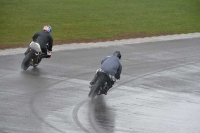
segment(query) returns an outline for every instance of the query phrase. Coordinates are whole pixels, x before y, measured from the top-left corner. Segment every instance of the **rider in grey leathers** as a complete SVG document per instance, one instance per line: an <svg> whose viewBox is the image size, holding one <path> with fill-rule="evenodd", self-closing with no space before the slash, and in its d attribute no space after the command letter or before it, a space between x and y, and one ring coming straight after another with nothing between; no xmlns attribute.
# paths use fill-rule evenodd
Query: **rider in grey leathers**
<svg viewBox="0 0 200 133"><path fill-rule="evenodd" d="M102 70L108 74L119 80L120 78L120 77L122 70L122 65L120 61L121 57L121 55L120 51L115 51L113 54L113 55L105 57L101 62L101 70ZM112 87L115 82L115 81L112 80L112 79L108 82L108 86L107 90L105 90L104 94L107 95L107 91ZM93 79L90 83L90 85L96 84L95 83L97 79L97 73L96 73Z"/></svg>

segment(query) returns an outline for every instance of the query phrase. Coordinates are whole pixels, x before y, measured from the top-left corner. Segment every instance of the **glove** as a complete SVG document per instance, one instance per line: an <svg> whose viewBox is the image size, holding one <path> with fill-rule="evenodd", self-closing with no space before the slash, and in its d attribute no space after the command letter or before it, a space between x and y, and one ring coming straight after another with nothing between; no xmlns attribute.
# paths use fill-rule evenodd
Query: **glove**
<svg viewBox="0 0 200 133"><path fill-rule="evenodd" d="M114 77L118 80L120 80L120 76L116 76Z"/></svg>
<svg viewBox="0 0 200 133"><path fill-rule="evenodd" d="M52 51L47 51L47 58L51 58Z"/></svg>

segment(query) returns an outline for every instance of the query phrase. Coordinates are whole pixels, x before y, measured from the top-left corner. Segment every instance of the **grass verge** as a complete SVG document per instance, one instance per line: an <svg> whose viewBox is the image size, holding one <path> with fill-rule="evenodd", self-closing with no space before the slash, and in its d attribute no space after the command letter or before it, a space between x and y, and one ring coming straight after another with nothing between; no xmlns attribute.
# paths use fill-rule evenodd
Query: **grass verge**
<svg viewBox="0 0 200 133"><path fill-rule="evenodd" d="M186 33L200 32L200 1L198 0L145 0L72 0L58 0L60 1L52 0L13 0L9 1L5 0L0 0L1 9L0 10L1 17L0 18L0 49L11 47L26 47L31 38L34 33L42 29L43 26L47 24L51 25L53 29L52 34L54 40L54 44L70 43L75 42L90 42L111 40L129 38L143 37L160 35L164 35Z"/></svg>

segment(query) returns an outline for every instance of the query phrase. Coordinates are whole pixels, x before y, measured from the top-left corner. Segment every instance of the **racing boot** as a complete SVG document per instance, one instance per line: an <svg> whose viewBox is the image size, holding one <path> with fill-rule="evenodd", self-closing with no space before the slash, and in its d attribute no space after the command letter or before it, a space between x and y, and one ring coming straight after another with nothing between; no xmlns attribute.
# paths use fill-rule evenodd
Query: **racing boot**
<svg viewBox="0 0 200 133"><path fill-rule="evenodd" d="M101 90L101 94L103 94L107 95L107 92L109 89L107 85L105 88Z"/></svg>
<svg viewBox="0 0 200 133"><path fill-rule="evenodd" d="M111 83L107 85L103 92L103 94L107 95L108 90L111 88L112 88L112 83Z"/></svg>

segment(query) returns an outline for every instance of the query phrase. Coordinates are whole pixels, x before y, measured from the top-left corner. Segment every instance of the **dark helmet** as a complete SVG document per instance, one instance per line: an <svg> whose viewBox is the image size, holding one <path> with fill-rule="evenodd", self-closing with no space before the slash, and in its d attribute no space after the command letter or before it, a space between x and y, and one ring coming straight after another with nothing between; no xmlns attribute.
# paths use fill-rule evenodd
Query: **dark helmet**
<svg viewBox="0 0 200 133"><path fill-rule="evenodd" d="M121 55L120 51L116 51L112 54L118 57L120 59L121 59Z"/></svg>

